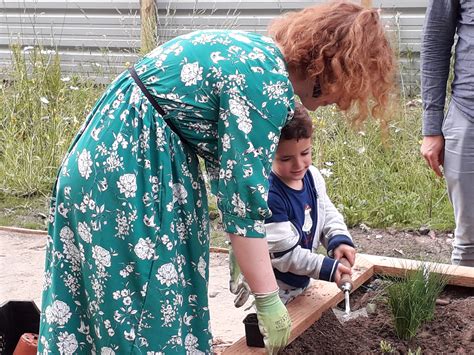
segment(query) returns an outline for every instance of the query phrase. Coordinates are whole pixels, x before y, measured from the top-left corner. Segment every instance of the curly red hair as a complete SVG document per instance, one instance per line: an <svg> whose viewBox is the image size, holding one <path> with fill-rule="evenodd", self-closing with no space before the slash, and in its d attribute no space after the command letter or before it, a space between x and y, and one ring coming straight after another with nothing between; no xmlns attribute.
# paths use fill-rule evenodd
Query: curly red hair
<svg viewBox="0 0 474 355"><path fill-rule="evenodd" d="M370 111L373 116L382 119L384 110L388 106L395 79L395 58L377 9L369 9L347 1L337 1L309 7L297 12L290 12L272 22L269 27L269 32L282 49L288 66L315 79L319 78L324 94L328 93L337 98L336 103L340 109L346 111L354 107L357 113L351 118L357 123L364 121Z"/></svg>

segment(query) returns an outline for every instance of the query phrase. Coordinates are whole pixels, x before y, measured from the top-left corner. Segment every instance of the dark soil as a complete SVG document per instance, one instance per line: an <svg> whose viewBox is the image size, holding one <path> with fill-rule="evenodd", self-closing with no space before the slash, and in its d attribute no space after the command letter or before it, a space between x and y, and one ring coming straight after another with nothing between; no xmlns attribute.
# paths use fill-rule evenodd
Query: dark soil
<svg viewBox="0 0 474 355"><path fill-rule="evenodd" d="M378 229L371 229L363 225L360 227L354 228L350 230L357 248L357 252L360 253L401 258L446 263L450 263L453 239L453 234L449 232L443 232L426 229L412 230Z"/></svg>
<svg viewBox="0 0 474 355"><path fill-rule="evenodd" d="M421 327L415 337L409 341L400 340L395 333L388 307L380 289L376 290L373 282L367 286L363 286L351 295L351 304L353 309L359 309L370 303L376 303L375 313L369 313L368 318L362 317L348 321L341 325L332 311L325 312L322 317L286 348L282 354L382 354L381 340L390 346L393 354L403 354L414 353L420 348L420 354L474 354L474 292L468 288L448 286L440 297L441 302L445 305L437 305L434 318Z"/></svg>

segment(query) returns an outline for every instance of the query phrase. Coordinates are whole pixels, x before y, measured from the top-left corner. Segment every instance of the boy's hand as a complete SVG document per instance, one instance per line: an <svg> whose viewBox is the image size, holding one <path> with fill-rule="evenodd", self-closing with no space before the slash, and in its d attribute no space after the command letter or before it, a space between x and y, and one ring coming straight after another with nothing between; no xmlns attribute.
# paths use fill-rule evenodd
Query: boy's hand
<svg viewBox="0 0 474 355"><path fill-rule="evenodd" d="M352 269L346 266L341 263L339 263L336 272L335 271L334 281L338 286L340 285L340 281L342 277L343 274L347 274L352 275Z"/></svg>
<svg viewBox="0 0 474 355"><path fill-rule="evenodd" d="M356 249L346 244L341 244L336 248L334 250L334 259L339 260L343 257L345 257L349 262L351 266L353 266L355 262L356 253Z"/></svg>

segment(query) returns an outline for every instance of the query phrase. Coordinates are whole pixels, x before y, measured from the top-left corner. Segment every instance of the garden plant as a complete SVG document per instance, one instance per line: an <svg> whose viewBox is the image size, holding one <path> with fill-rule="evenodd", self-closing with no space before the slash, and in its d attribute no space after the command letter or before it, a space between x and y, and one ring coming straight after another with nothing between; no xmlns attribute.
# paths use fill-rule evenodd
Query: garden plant
<svg viewBox="0 0 474 355"><path fill-rule="evenodd" d="M411 273L407 271L405 277L399 280L393 281L387 288L387 294L389 307L391 312L396 332L399 338L404 340L408 340L414 337L422 324L433 319L434 315L436 300L444 288L448 283L448 279L443 271L438 267L428 266L433 264L422 263L420 267Z"/></svg>

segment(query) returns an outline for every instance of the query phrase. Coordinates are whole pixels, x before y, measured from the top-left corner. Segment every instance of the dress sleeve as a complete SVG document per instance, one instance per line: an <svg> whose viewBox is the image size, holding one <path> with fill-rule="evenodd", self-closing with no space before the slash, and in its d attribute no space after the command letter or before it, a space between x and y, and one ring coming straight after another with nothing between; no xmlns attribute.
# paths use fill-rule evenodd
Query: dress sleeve
<svg viewBox="0 0 474 355"><path fill-rule="evenodd" d="M293 99L293 90L287 77L280 73L265 72L265 73L245 71L246 67L240 69L238 65L233 69L234 74L228 75L221 90L220 97L218 130L219 174L217 184L217 194L218 206L222 214L223 225L226 232L249 237L265 237L264 221L271 214L267 204L268 188L268 178L276 149L281 129L292 115L294 106Z"/></svg>

